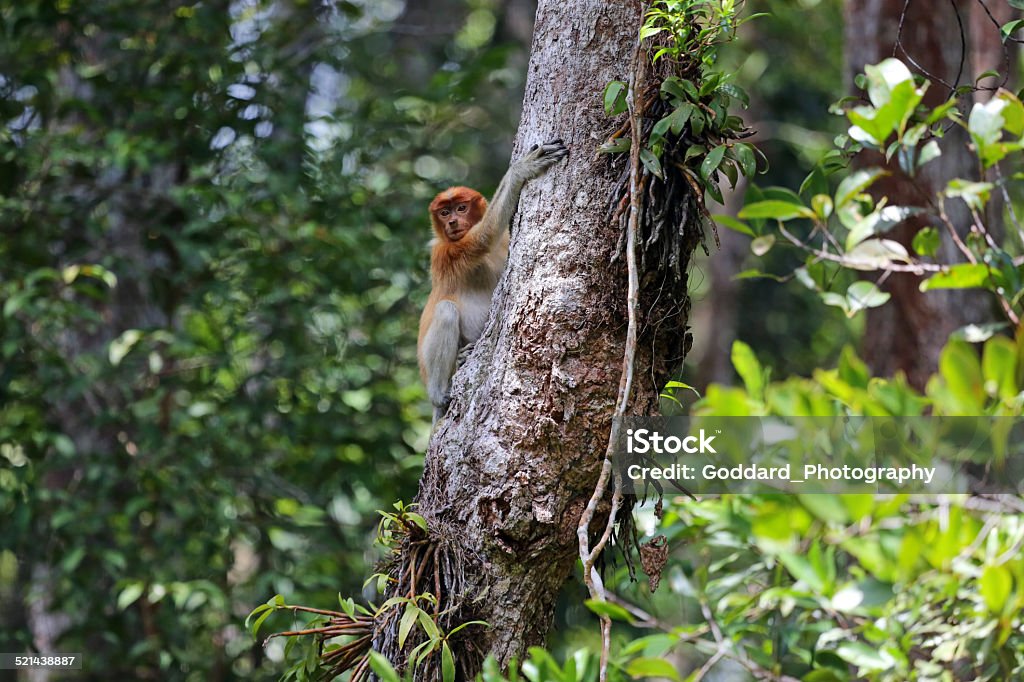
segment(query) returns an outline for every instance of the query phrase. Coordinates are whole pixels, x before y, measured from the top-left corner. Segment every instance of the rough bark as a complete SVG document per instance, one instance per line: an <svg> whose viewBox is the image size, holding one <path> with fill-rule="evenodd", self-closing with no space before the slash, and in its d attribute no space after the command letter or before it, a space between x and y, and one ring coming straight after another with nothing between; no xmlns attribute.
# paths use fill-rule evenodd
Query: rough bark
<svg viewBox="0 0 1024 682"><path fill-rule="evenodd" d="M571 150L569 159L526 187L514 224L509 265L497 290L487 328L465 367L455 375L452 404L427 453L417 509L428 521L433 540L462 562L460 593L442 595L442 608L459 607L459 620L483 619L492 627L472 634L479 651L494 655L503 664L546 638L558 592L571 573L577 554L575 531L586 500L592 492L606 444L619 381L625 335L626 271L619 257L621 224L609 216L608 203L623 175L623 159L594 154L598 145L622 122L609 121L602 109L601 91L612 78L628 81L640 18L639 4L587 0L575 3L543 0L538 7L523 112L512 156L517 159L533 144L560 136ZM646 318L639 341L633 411L650 414L656 410L658 389L669 363L679 363L686 347L687 302L666 311L653 291L665 278L641 272L641 280L656 283L640 295ZM698 220L678 227L687 235L681 255L684 268L701 235Z"/></svg>
<svg viewBox="0 0 1024 682"><path fill-rule="evenodd" d="M950 85L973 83L977 71L972 64L973 54L980 54L979 35L998 44L999 36L996 28L971 30L973 0L956 0L952 3L907 2L903 0L846 0L846 53L848 88L852 90L853 76L865 67L894 55L901 13L906 5L903 33L895 53L914 70L934 81L924 100L933 107L950 95ZM895 272L882 287L893 295L888 305L869 310L863 354L875 375L890 376L902 370L913 385L921 389L937 367L940 352L951 332L967 324L993 320L991 303L983 293L958 291L919 292L920 276ZM977 164L968 149L966 132L957 127L951 130L944 141L942 157L925 166L916 181L920 191L891 163L893 174L874 185L875 196L887 196L891 205L924 206L923 195L934 197L953 177L977 179ZM887 236L909 246L916 231L931 223L944 232L935 221L924 215L906 221ZM968 233L971 219L962 201L948 202L949 216L961 235ZM958 262L964 260L946 234L938 256L942 262ZM857 161L863 166L884 166L884 160L876 153L863 153ZM954 5L963 21L964 48L961 43ZM966 116L969 102L961 104Z"/></svg>

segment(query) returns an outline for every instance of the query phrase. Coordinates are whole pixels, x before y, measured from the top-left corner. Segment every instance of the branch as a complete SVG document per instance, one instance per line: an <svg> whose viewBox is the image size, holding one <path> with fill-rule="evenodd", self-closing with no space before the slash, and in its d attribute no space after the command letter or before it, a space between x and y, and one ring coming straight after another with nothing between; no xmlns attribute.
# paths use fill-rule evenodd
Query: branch
<svg viewBox="0 0 1024 682"><path fill-rule="evenodd" d="M787 230L784 226L780 225L780 233L793 245L821 259L838 263L846 267L850 267L850 260L839 254L833 254L823 249L817 248L804 242ZM919 275L929 272L940 272L944 270L943 266L935 264L916 263L900 264L890 262L883 267L871 268L875 270L886 272L907 272Z"/></svg>

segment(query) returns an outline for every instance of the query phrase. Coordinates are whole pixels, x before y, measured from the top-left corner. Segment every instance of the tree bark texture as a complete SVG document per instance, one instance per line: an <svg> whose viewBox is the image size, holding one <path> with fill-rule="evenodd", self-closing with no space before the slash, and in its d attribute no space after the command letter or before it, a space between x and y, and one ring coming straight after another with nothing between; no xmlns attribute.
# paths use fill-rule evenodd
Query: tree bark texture
<svg viewBox="0 0 1024 682"><path fill-rule="evenodd" d="M492 653L503 665L546 639L558 593L571 574L577 555L576 530L582 509L593 490L607 442L620 377L626 331L626 271L621 252L621 223L609 212L609 200L623 184L625 156L596 155L597 146L626 119L608 119L602 108L602 90L613 78L629 82L641 16L640 4L590 0L571 3L541 0L537 14L523 111L512 158L547 139L562 138L571 152L569 158L526 186L513 227L509 264L496 292L488 325L466 365L455 375L452 404L430 445L421 482L418 511L426 518L434 541L450 546L463 563L462 593L443 595L441 609L461 604L459 620L482 619L491 626L473 635L481 653ZM658 392L670 366L677 368L688 345L685 282L672 284L679 293L672 307L658 301L657 284L666 280L657 272L640 273L642 313L632 411L651 415L657 408ZM680 257L684 271L702 234L696 210L678 228L686 237Z"/></svg>
<svg viewBox="0 0 1024 682"><path fill-rule="evenodd" d="M986 68L993 68L993 50L999 50L999 31L975 9L973 0L936 3L918 1L907 4L904 0L847 0L845 25L847 84L852 92L854 75L894 54L916 72L933 81L924 102L933 107L949 97L952 85L972 84L980 71L972 62L983 61ZM893 295L889 304L869 310L863 351L865 359L876 376L890 376L902 370L914 387L923 388L931 374L936 371L941 350L952 332L967 324L991 321L995 316L990 298L984 292L955 290L923 293L919 290L921 277L907 273L893 273L882 286ZM952 178L978 179L977 162L967 147L968 138L965 130L954 126L942 143L942 156L923 167L916 180L918 190L893 162L887 165L892 174L876 183L871 192L876 196L888 196L890 205L925 206L924 196L935 197ZM906 220L888 236L909 247L916 231L931 224L944 236L937 258L949 264L965 260L935 217L925 214ZM949 216L961 237L969 233L971 219L964 203L958 200L946 202ZM861 166L886 166L880 154L864 152L858 160ZM989 218L989 229L1000 233L1001 213L993 209ZM897 46L901 14L906 6L902 35ZM961 109L966 118L971 103L962 99ZM963 24L963 45L957 12Z"/></svg>

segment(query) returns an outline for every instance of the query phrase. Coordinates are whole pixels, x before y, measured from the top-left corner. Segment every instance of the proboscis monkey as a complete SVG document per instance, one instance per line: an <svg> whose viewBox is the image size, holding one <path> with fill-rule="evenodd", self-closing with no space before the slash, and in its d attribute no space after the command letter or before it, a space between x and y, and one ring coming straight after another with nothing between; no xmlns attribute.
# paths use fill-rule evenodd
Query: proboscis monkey
<svg viewBox="0 0 1024 682"><path fill-rule="evenodd" d="M509 242L509 226L525 183L539 176L569 152L560 139L533 148L523 159L511 165L503 178L490 204L476 191L466 187L452 187L439 193L430 204L429 211L436 236L432 243L431 264L432 289L420 320L418 346L420 372L433 408L433 423L437 423L449 404L451 380L460 358L460 348L465 353L480 336L486 322L494 289L507 261Z"/></svg>

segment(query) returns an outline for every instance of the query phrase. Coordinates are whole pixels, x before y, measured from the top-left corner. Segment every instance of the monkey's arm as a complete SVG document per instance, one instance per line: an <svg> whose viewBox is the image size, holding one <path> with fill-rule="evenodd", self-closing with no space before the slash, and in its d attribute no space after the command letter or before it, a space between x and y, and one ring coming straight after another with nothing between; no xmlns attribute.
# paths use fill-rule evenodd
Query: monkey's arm
<svg viewBox="0 0 1024 682"><path fill-rule="evenodd" d="M567 155L568 151L561 139L557 139L533 148L525 157L512 164L501 181L496 192L483 217L470 231L468 235L483 246L488 248L498 234L509 226L524 186L527 181L543 174L548 168Z"/></svg>
<svg viewBox="0 0 1024 682"><path fill-rule="evenodd" d="M460 330L459 312L454 302L447 300L439 302L434 309L423 338L419 352L422 376L426 387L429 399L434 408L433 415L434 425L443 414L450 400L451 378L455 372L459 352Z"/></svg>

